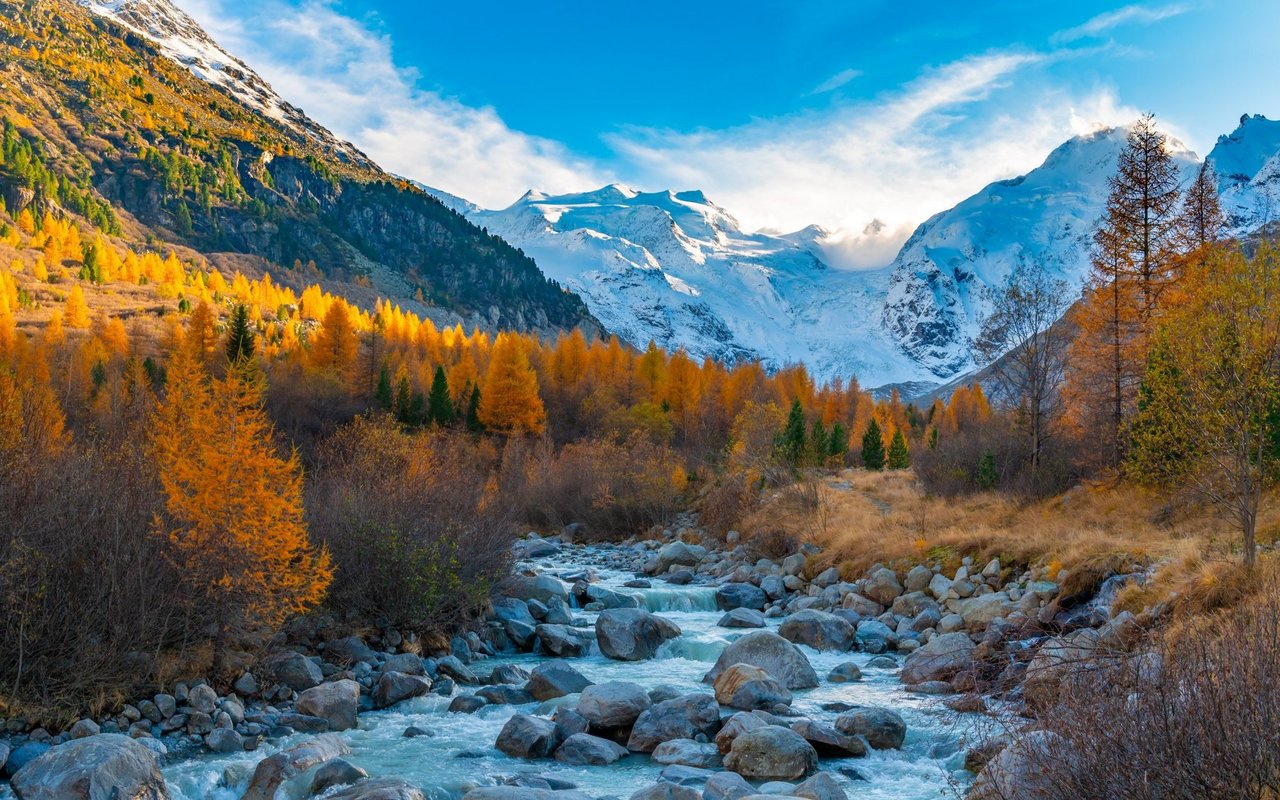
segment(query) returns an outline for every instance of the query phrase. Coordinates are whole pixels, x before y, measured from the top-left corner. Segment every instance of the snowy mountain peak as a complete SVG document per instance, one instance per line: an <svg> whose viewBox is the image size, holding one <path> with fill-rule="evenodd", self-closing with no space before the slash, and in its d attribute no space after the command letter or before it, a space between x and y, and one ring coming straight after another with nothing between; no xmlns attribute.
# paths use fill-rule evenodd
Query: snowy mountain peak
<svg viewBox="0 0 1280 800"><path fill-rule="evenodd" d="M243 62L230 54L208 35L198 23L168 0L77 0L91 13L112 20L155 44L164 55L185 67L197 77L226 91L237 100L288 128L329 148L340 158L359 164L371 166L372 162L351 143L339 140L329 131L308 118L303 112L283 99L258 75Z"/></svg>
<svg viewBox="0 0 1280 800"><path fill-rule="evenodd" d="M1221 207L1228 220L1228 226L1232 234L1239 235L1256 229L1280 217L1280 121L1271 120L1261 115L1244 115L1234 132L1220 136L1208 157L1218 176Z"/></svg>

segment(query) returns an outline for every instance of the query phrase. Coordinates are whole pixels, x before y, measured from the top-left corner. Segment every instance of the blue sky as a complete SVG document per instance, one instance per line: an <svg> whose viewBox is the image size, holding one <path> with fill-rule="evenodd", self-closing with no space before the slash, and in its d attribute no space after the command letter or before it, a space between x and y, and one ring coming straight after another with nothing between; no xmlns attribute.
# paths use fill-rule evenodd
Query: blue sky
<svg viewBox="0 0 1280 800"><path fill-rule="evenodd" d="M1280 3L1203 0L1143 3L977 2L605 2L422 3L384 0L176 0L291 101L395 171L491 207L507 205L528 188L565 193L617 180L646 190L700 188L751 227L793 229L817 222L846 240L849 266L886 262L914 225L994 180L1025 172L1071 135L1154 111L1164 127L1202 155L1246 112L1280 116L1280 53L1273 42L1280 27Z"/></svg>

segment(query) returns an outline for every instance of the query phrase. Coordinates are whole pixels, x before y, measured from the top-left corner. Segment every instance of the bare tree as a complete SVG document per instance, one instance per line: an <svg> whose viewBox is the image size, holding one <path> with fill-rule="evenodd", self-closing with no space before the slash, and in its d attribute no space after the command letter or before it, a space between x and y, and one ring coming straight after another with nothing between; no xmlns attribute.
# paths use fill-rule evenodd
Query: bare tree
<svg viewBox="0 0 1280 800"><path fill-rule="evenodd" d="M1052 437L1054 425L1061 413L1062 403L1059 389L1064 376L1068 338L1054 327L1064 313L1070 293L1067 282L1052 277L1040 265L1022 264L1010 274L1004 286L990 293L992 309L983 321L975 348L981 360L989 363L994 399L1015 409L1025 426L1027 438L1027 455L1033 473L1039 469L1045 443Z"/></svg>

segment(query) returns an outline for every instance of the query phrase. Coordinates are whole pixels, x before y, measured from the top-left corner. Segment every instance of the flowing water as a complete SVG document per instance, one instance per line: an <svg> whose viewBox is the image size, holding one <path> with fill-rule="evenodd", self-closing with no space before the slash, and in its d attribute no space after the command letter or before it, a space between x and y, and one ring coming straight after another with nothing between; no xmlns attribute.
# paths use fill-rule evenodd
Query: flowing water
<svg viewBox="0 0 1280 800"><path fill-rule="evenodd" d="M360 713L359 729L341 733L353 752L345 758L376 777L400 777L420 785L435 800L456 799L465 789L524 772L556 776L592 796L625 797L655 781L662 768L646 755L634 754L611 766L568 766L552 760L529 762L507 757L493 747L503 723L516 711L547 713L558 703L575 703L576 696L522 706L489 706L474 714L446 713L449 699L432 696L414 699L387 710ZM909 728L902 751L873 751L865 759L822 759L821 766L839 779L851 798L909 800L952 796L952 777L962 764L959 742L965 722L939 706L935 698L907 693L900 687L894 670L866 669L861 683L827 684L824 675L837 664L852 660L861 667L872 657L859 653L822 653L802 647L823 682L817 689L796 692L793 707L805 716L830 723L836 714L820 707L834 701L860 705L890 707L903 716ZM554 575L592 565L604 586L640 598L642 606L677 623L684 634L665 644L656 659L640 662L612 661L597 653L568 662L594 682L630 680L649 688L665 683L690 691L711 689L700 681L727 643L745 631L716 627L722 614L715 610L714 587L656 585L649 590L623 587L634 575L607 568L607 553L584 547L561 557L535 562L537 570ZM308 737L299 735L249 753L177 761L162 769L175 797L185 800L232 800L242 793L255 763L278 749ZM471 666L481 675L500 663L515 663L530 669L544 658L532 653L481 660ZM403 731L412 724L435 734L404 739ZM594 621L595 614L575 609L575 616ZM856 769L856 775L839 773L840 768Z"/></svg>

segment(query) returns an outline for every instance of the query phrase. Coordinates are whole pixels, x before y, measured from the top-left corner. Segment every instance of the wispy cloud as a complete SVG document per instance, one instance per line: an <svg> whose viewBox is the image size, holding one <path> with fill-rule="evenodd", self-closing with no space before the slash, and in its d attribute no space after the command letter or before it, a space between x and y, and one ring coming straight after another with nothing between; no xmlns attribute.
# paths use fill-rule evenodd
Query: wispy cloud
<svg viewBox="0 0 1280 800"><path fill-rule="evenodd" d="M301 5L268 0L251 20L239 18L223 5L223 0L183 0L184 7L222 43L261 74L281 95L341 137L353 141L386 169L420 180L489 207L505 206L531 186L554 192L571 191L607 182L612 176L594 164L571 153L558 143L511 129L494 108L473 108L442 94L417 88L417 74L396 65L391 38L344 14L322 0L311 0Z"/></svg>
<svg viewBox="0 0 1280 800"><path fill-rule="evenodd" d="M850 68L840 71L825 80L809 92L810 95L814 95L828 93L837 90L862 75L862 71Z"/></svg>
<svg viewBox="0 0 1280 800"><path fill-rule="evenodd" d="M1086 38L1097 37L1117 27L1128 24L1149 24L1184 14L1192 10L1191 5L1186 3L1175 3L1161 6L1131 5L1097 15L1078 26L1058 32L1053 38L1054 43L1067 43Z"/></svg>

